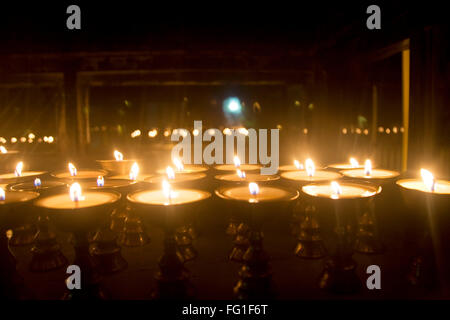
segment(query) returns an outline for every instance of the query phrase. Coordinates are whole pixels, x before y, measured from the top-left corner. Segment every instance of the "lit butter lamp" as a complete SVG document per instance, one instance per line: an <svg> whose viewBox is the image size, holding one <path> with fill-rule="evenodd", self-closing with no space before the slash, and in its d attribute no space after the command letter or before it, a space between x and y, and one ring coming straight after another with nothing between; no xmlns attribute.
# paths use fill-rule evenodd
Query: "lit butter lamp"
<svg viewBox="0 0 450 320"><path fill-rule="evenodd" d="M130 211L127 205L126 210L115 211L113 215L112 214L111 229L118 234L118 242L121 246L132 247L144 246L150 242L150 239L141 220L140 216L131 210ZM131 167L129 173L110 177L111 181L116 179L123 180L128 180L137 182L136 186L139 187L144 178L142 174L138 163L134 162Z"/></svg>
<svg viewBox="0 0 450 320"><path fill-rule="evenodd" d="M207 166L190 164L183 164L181 160L178 158L173 158L172 162L175 168L174 172L178 175L179 174L186 174L201 173L205 173L209 170ZM167 167L166 169L160 169L155 172L159 175L165 175Z"/></svg>
<svg viewBox="0 0 450 320"><path fill-rule="evenodd" d="M330 237L326 246L330 255L325 264L325 268L320 278L319 284L320 288L328 289L333 292L338 293L354 293L363 287L356 273L357 263L352 259L354 244L353 242L356 225L356 217L361 206L381 192L382 188L378 186L362 182L360 183L331 181L306 185L302 187L303 194L312 200L317 210L317 218L321 220L322 230L326 235Z"/></svg>
<svg viewBox="0 0 450 320"><path fill-rule="evenodd" d="M272 276L269 263L269 257L263 247L263 239L262 226L265 221L273 218L275 213L279 213L289 209L292 202L297 199L299 195L298 191L282 187L268 186L269 185L260 186L254 182L250 182L248 185L228 186L221 187L215 191L215 194L226 202L234 202L238 205L237 209L241 216L241 220L245 221L249 227L249 245L243 256L243 264L239 273L239 279L234 288L235 295L240 299L267 298L273 297Z"/></svg>
<svg viewBox="0 0 450 320"><path fill-rule="evenodd" d="M201 183L205 181L206 175L205 173L198 171L199 172L193 171L188 174L179 173L178 169L175 169L170 166L168 166L162 174L151 176L144 178L144 181L154 187L161 186L162 180L168 180L172 186L177 186L182 185L185 187L200 187Z"/></svg>
<svg viewBox="0 0 450 320"><path fill-rule="evenodd" d="M228 184L228 185L233 184L233 185L244 184L246 185L250 182L255 182L259 184L269 184L279 180L281 178L277 175L262 175L258 173L247 173L239 169L237 169L235 173L229 173L217 175L214 178L216 182L217 188L221 185ZM247 243L246 238L244 239L242 234L238 235L238 230L240 229L243 231L247 229L247 226L241 224L234 210L230 210L231 214L230 220L226 230L226 234L231 236L236 237L234 241L239 249L241 247L240 242L244 242ZM231 257L235 255L230 255L231 260L235 260L236 259ZM240 253L244 250L239 250ZM237 259L239 262L240 258Z"/></svg>
<svg viewBox="0 0 450 320"><path fill-rule="evenodd" d="M360 164L356 158L352 157L350 157L348 162L346 163L337 163L327 166L327 168L334 170L339 170L356 169L360 169L364 168L364 164Z"/></svg>
<svg viewBox="0 0 450 320"><path fill-rule="evenodd" d="M107 174L106 170L94 169L79 169L72 163L68 163L67 170L61 172L57 172L50 174L54 177L61 180L69 182L79 181L92 180L96 180L98 176L106 176Z"/></svg>
<svg viewBox="0 0 450 320"><path fill-rule="evenodd" d="M96 162L100 164L102 168L103 169L109 172L113 175L125 175L129 173L134 163L139 162L136 160L128 159L124 159L123 155L120 151L116 150L114 152L114 159L108 160L96 160Z"/></svg>
<svg viewBox="0 0 450 320"><path fill-rule="evenodd" d="M94 259L90 254L89 249L89 244L87 236L89 232L94 230L102 224L110 215L120 200L121 196L119 193L111 191L92 191L82 192L82 188L80 184L76 182L70 186L69 192L42 197L33 203L43 214L47 214L56 226L63 231L72 233L74 237L75 258L73 264L79 266L82 271L81 276L81 289L68 291L63 298L66 299L101 299L106 297L100 286L101 277Z"/></svg>
<svg viewBox="0 0 450 320"><path fill-rule="evenodd" d="M243 171L248 172L260 170L261 166L262 165L256 164L242 164L240 158L236 155L233 159L233 164L224 164L215 166L215 170L220 171L229 171L234 172L238 169L242 170Z"/></svg>
<svg viewBox="0 0 450 320"><path fill-rule="evenodd" d="M434 175L429 171L425 169L421 169L419 178L400 179L395 183L399 186L401 194L408 209L408 217L412 221L409 223L415 226L415 238L420 239L418 251L411 260L407 276L408 281L414 285L427 285L439 283L441 287L447 294L450 287L450 281L447 275L450 265L449 257L450 247L450 236L448 230L450 230L450 218L449 214L450 202L450 181L442 179L435 179Z"/></svg>
<svg viewBox="0 0 450 320"><path fill-rule="evenodd" d="M176 228L183 225L187 216L191 215L192 211L200 211L204 210L205 201L210 198L211 194L205 191L194 189L173 189L168 180L163 180L161 189L147 190L139 191L129 194L127 197L130 207L135 210L140 212L141 216L146 220L161 227L164 231L164 251L159 263L159 271L156 276L157 282L157 287L153 294L153 298L166 299L179 299L188 297L192 295L192 287L189 282L189 276L182 257L177 249L177 245L175 237L175 232Z"/></svg>
<svg viewBox="0 0 450 320"><path fill-rule="evenodd" d="M23 281L16 269L16 261L8 246L8 240L6 234L8 229L16 227L22 223L27 217L33 213L29 205L34 200L40 195L35 192L26 192L6 191L2 188L0 188L0 264L0 297L3 299L17 299L26 298Z"/></svg>
<svg viewBox="0 0 450 320"><path fill-rule="evenodd" d="M118 234L111 229L111 222L115 217L124 215L126 220L127 214L126 215L127 208L126 195L138 188L138 183L136 180L122 179L110 179L99 176L96 181L86 181L81 184L84 190L95 191L101 191L105 192L110 191L121 193L121 200L118 202L111 215L111 219L106 219L99 229L93 235L91 241L93 244L91 247L91 254L96 258L99 263L99 268L102 274L108 275L120 272L127 268L128 264L121 254L121 248L118 244ZM123 220L121 233L125 223ZM148 238L144 232L147 242Z"/></svg>
<svg viewBox="0 0 450 320"><path fill-rule="evenodd" d="M48 216L44 215L38 216L37 229L37 233L34 240L32 250L31 248L32 258L29 265L30 272L44 272L57 269L66 265L68 262L66 258L63 254L57 241L55 233L49 229ZM42 180L36 177L34 181L13 184L9 186L9 191L36 192L42 196L63 192L69 187L63 182L48 180ZM12 232L17 234L18 227ZM10 239L10 245L13 238Z"/></svg>
<svg viewBox="0 0 450 320"><path fill-rule="evenodd" d="M318 259L324 256L325 252L320 234L320 226L315 216L315 207L305 199L299 198L293 211L291 226L291 232L297 239L297 244L294 252L299 258L312 259ZM281 172L281 178L289 185L301 189L302 186L314 182L322 182L340 179L342 176L340 173L326 170L316 169L314 162L311 158L307 158L302 166L298 163L293 164L301 170Z"/></svg>
<svg viewBox="0 0 450 320"><path fill-rule="evenodd" d="M392 216L400 210L397 206L398 201L395 200L400 196L396 187L395 189L395 180L401 173L397 171L374 168L370 159L366 159L362 168L343 170L341 172L346 178L361 181L373 182L382 186L385 191L371 203L367 210L362 211L358 219L359 226L357 236L358 240L356 244L356 251L367 254L378 253L382 253L385 247L381 240L380 234L382 230L378 227L384 223L378 223L379 220L389 223L395 223Z"/></svg>
<svg viewBox="0 0 450 320"><path fill-rule="evenodd" d="M9 245L14 246L23 246L30 245L34 240L36 236L37 229L34 221L24 221L23 220L24 224L14 229L10 240ZM32 181L38 177L42 177L47 172L39 171L23 171L24 163L21 161L16 164L15 169L13 173L4 174L0 175L0 183L12 184L27 181Z"/></svg>

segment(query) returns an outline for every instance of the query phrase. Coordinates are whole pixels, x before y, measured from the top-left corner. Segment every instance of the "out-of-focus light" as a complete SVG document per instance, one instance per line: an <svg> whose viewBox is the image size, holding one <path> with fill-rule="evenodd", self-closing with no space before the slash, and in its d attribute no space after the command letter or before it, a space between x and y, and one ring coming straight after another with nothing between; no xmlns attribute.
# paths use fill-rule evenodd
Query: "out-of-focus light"
<svg viewBox="0 0 450 320"><path fill-rule="evenodd" d="M247 136L248 134L248 130L246 128L242 127L238 129L238 132L243 135Z"/></svg>
<svg viewBox="0 0 450 320"><path fill-rule="evenodd" d="M356 132L358 135L361 134L361 130L362 129L358 128L357 127Z"/></svg>
<svg viewBox="0 0 450 320"><path fill-rule="evenodd" d="M347 128L343 128L342 131L343 134L346 135L348 131L347 132Z"/></svg>
<svg viewBox="0 0 450 320"><path fill-rule="evenodd" d="M226 135L231 135L232 133L231 129L230 128L226 128L223 130L223 134Z"/></svg>
<svg viewBox="0 0 450 320"><path fill-rule="evenodd" d="M129 175L129 179L134 181L135 179L136 181L139 173L139 166L136 162L134 163L133 163L132 167L131 167Z"/></svg>
<svg viewBox="0 0 450 320"><path fill-rule="evenodd" d="M6 154L7 153L7 149L3 146L0 146L0 153Z"/></svg>
<svg viewBox="0 0 450 320"><path fill-rule="evenodd" d="M68 164L69 171L71 176L76 176L77 174L77 170L75 166L71 163Z"/></svg>
<svg viewBox="0 0 450 320"><path fill-rule="evenodd" d="M296 100L294 104L298 107L299 106L301 105L300 101Z"/></svg>
<svg viewBox="0 0 450 320"><path fill-rule="evenodd" d="M43 184L42 183L40 178L36 178L34 181L34 185L35 187L39 187Z"/></svg>
<svg viewBox="0 0 450 320"><path fill-rule="evenodd" d="M171 180L175 178L175 173L172 167L170 166L169 165L166 169L166 172L167 178Z"/></svg>
<svg viewBox="0 0 450 320"><path fill-rule="evenodd" d="M395 135L396 134L398 133L398 129L395 125L392 129L392 131Z"/></svg>
<svg viewBox="0 0 450 320"><path fill-rule="evenodd" d="M98 176L97 181L97 186L99 187L103 187L104 185L104 177L102 176Z"/></svg>
<svg viewBox="0 0 450 320"><path fill-rule="evenodd" d="M151 139L152 138L156 137L158 133L157 129L153 129L149 131L148 130L148 135Z"/></svg>
<svg viewBox="0 0 450 320"><path fill-rule="evenodd" d="M167 137L171 134L170 129L166 129L163 134L165 136L163 137Z"/></svg>
<svg viewBox="0 0 450 320"><path fill-rule="evenodd" d="M27 138L25 137L21 137L20 140L21 143L25 143L27 140Z"/></svg>
<svg viewBox="0 0 450 320"><path fill-rule="evenodd" d="M49 136L47 142L49 143L53 143L54 141L54 137L53 136Z"/></svg>
<svg viewBox="0 0 450 320"><path fill-rule="evenodd" d="M404 132L404 128L402 126L400 129L401 134L402 133Z"/></svg>
<svg viewBox="0 0 450 320"><path fill-rule="evenodd" d="M364 129L363 133L365 134L363 135L368 135L369 134L369 130L368 129Z"/></svg>
<svg viewBox="0 0 450 320"><path fill-rule="evenodd" d="M48 141L48 137L46 136L44 136L43 141L47 143Z"/></svg>
<svg viewBox="0 0 450 320"><path fill-rule="evenodd" d="M29 139L35 139L35 134L31 133L29 133L28 136Z"/></svg>
<svg viewBox="0 0 450 320"><path fill-rule="evenodd" d="M17 138L16 137L12 137L11 139L11 143L13 143L13 144L17 142Z"/></svg>
<svg viewBox="0 0 450 320"><path fill-rule="evenodd" d="M200 132L198 129L194 129L192 133L193 133L194 136L198 136Z"/></svg>
<svg viewBox="0 0 450 320"><path fill-rule="evenodd" d="M240 113L242 108L241 103L239 99L235 97L230 97L224 101L224 108L227 113L239 114Z"/></svg>
<svg viewBox="0 0 450 320"><path fill-rule="evenodd" d="M115 150L114 153L114 157L116 161L123 161L123 154L117 150Z"/></svg>
<svg viewBox="0 0 450 320"><path fill-rule="evenodd" d="M381 125L379 128L378 126L378 132L382 133L383 131L384 133L384 129Z"/></svg>
<svg viewBox="0 0 450 320"><path fill-rule="evenodd" d="M386 128L385 132L386 134L390 134L391 132L392 131L388 128Z"/></svg>
<svg viewBox="0 0 450 320"><path fill-rule="evenodd" d="M26 140L29 142L27 143L31 143L30 144L34 142L34 141L35 140L31 139Z"/></svg>
<svg viewBox="0 0 450 320"><path fill-rule="evenodd" d="M281 130L282 129L282 125L281 124L277 124L276 128L277 126L277 129Z"/></svg>
<svg viewBox="0 0 450 320"><path fill-rule="evenodd" d="M141 131L138 129L136 130L135 130L131 133L131 137L134 138L135 138L141 135Z"/></svg>
<svg viewBox="0 0 450 320"><path fill-rule="evenodd" d="M4 137L0 137L0 143L5 144L7 141Z"/></svg>
<svg viewBox="0 0 450 320"><path fill-rule="evenodd" d="M22 176L23 164L23 162L21 161L16 165L15 172L15 176L18 177Z"/></svg>
<svg viewBox="0 0 450 320"><path fill-rule="evenodd" d="M309 129L305 128L304 127L303 132L305 135L308 134L308 130Z"/></svg>

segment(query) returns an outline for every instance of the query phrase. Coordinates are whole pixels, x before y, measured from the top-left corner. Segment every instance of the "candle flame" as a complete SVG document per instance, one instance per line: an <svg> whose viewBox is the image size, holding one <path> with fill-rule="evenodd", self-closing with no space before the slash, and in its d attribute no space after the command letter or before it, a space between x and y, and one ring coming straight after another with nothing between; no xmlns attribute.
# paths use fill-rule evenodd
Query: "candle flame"
<svg viewBox="0 0 450 320"><path fill-rule="evenodd" d="M4 146L0 146L0 153L6 154L8 152L6 148Z"/></svg>
<svg viewBox="0 0 450 320"><path fill-rule="evenodd" d="M23 162L21 161L16 165L15 172L15 176L18 177L22 176Z"/></svg>
<svg viewBox="0 0 450 320"><path fill-rule="evenodd" d="M68 166L70 173L71 176L76 176L77 174L77 170L75 166L71 163L69 163Z"/></svg>
<svg viewBox="0 0 450 320"><path fill-rule="evenodd" d="M239 178L240 178L244 179L246 176L245 172L240 170L241 169L237 169L237 171L236 171Z"/></svg>
<svg viewBox="0 0 450 320"><path fill-rule="evenodd" d="M342 189L338 182L334 181L332 181L331 184L331 188L333 193L332 198L338 198L342 193Z"/></svg>
<svg viewBox="0 0 450 320"><path fill-rule="evenodd" d="M301 164L298 160L294 160L294 166L299 170L303 170L304 168L303 164Z"/></svg>
<svg viewBox="0 0 450 320"><path fill-rule="evenodd" d="M149 131L148 130L148 135L151 139L152 138L156 137L158 133L157 129L153 129Z"/></svg>
<svg viewBox="0 0 450 320"><path fill-rule="evenodd" d="M97 181L97 186L99 187L103 187L104 185L104 177L102 176L98 176Z"/></svg>
<svg viewBox="0 0 450 320"><path fill-rule="evenodd" d="M0 201L4 201L6 197L5 191L1 186L0 188Z"/></svg>
<svg viewBox="0 0 450 320"><path fill-rule="evenodd" d="M122 161L123 159L123 154L117 150L114 151L114 156L116 161Z"/></svg>
<svg viewBox="0 0 450 320"><path fill-rule="evenodd" d="M365 162L364 171L365 176L371 176L372 171L372 167L371 160L367 159Z"/></svg>
<svg viewBox="0 0 450 320"><path fill-rule="evenodd" d="M81 201L85 199L83 195L82 197L82 189L79 183L75 183L71 185L69 193L70 195L71 200L75 202Z"/></svg>
<svg viewBox="0 0 450 320"><path fill-rule="evenodd" d="M235 167L238 167L236 168L240 167L241 163L241 162L238 156L234 156L233 162L234 162Z"/></svg>
<svg viewBox="0 0 450 320"><path fill-rule="evenodd" d="M255 195L259 194L259 187L257 183L253 182L252 182L250 183L249 184L249 190L250 194Z"/></svg>
<svg viewBox="0 0 450 320"><path fill-rule="evenodd" d="M434 192L435 190L435 179L432 173L429 171L425 169L421 169L420 171L423 181L425 185L429 190L429 191Z"/></svg>
<svg viewBox="0 0 450 320"><path fill-rule="evenodd" d="M184 166L180 159L179 158L175 158L174 157L173 162L177 170L178 171L182 171L184 170Z"/></svg>
<svg viewBox="0 0 450 320"><path fill-rule="evenodd" d="M353 168L357 168L359 166L359 162L354 158L352 156L349 160L350 163Z"/></svg>
<svg viewBox="0 0 450 320"><path fill-rule="evenodd" d="M139 167L137 163L135 162L134 162L130 170L129 176L130 180L136 180L138 176L139 172Z"/></svg>
<svg viewBox="0 0 450 320"><path fill-rule="evenodd" d="M166 198L170 200L171 199L176 197L177 195L177 193L173 191L171 186L169 182L168 181L164 179L162 183L162 187L163 193Z"/></svg>
<svg viewBox="0 0 450 320"><path fill-rule="evenodd" d="M311 160L313 159L307 158L305 162L305 166L307 173L308 176L310 177L314 176L315 170L315 166L313 161Z"/></svg>
<svg viewBox="0 0 450 320"><path fill-rule="evenodd" d="M169 179L171 180L175 178L175 173L172 167L170 166L169 165L166 169L166 173L168 178Z"/></svg>
<svg viewBox="0 0 450 320"><path fill-rule="evenodd" d="M34 186L36 187L40 187L42 183L41 182L40 178L36 178L34 181Z"/></svg>

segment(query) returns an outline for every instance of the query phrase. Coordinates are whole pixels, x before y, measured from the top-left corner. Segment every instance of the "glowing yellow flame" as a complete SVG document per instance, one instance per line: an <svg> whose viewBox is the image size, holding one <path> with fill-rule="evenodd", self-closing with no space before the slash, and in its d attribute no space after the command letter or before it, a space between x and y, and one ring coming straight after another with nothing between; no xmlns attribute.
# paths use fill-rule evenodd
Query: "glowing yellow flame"
<svg viewBox="0 0 450 320"><path fill-rule="evenodd" d="M6 148L4 146L0 146L0 153L6 154L8 152Z"/></svg>
<svg viewBox="0 0 450 320"><path fill-rule="evenodd" d="M141 131L138 129L136 130L135 130L131 133L131 137L134 138L135 138L141 135Z"/></svg>
<svg viewBox="0 0 450 320"><path fill-rule="evenodd" d="M1 186L0 188L0 201L4 201L6 197L5 191Z"/></svg>
<svg viewBox="0 0 450 320"><path fill-rule="evenodd" d="M42 184L40 179L38 178L37 177L34 181L35 188L36 187L40 187L41 185Z"/></svg>
<svg viewBox="0 0 450 320"><path fill-rule="evenodd" d="M169 129L166 129L163 134L165 136L163 137L168 137L171 133Z"/></svg>
<svg viewBox="0 0 450 320"><path fill-rule="evenodd" d="M371 176L372 171L372 167L371 160L367 159L365 162L364 171L365 176Z"/></svg>
<svg viewBox="0 0 450 320"><path fill-rule="evenodd" d="M425 185L429 190L430 191L435 191L435 179L432 173L429 171L425 169L421 169L420 171L423 181Z"/></svg>
<svg viewBox="0 0 450 320"><path fill-rule="evenodd" d="M294 165L298 170L302 170L304 169L303 164L301 164L298 160L294 160Z"/></svg>
<svg viewBox="0 0 450 320"><path fill-rule="evenodd" d="M338 198L342 193L342 189L340 185L335 181L332 181L331 184L331 188L333 193L332 198Z"/></svg>
<svg viewBox="0 0 450 320"><path fill-rule="evenodd" d="M227 128L226 127L223 131L223 134L226 135L231 135L232 133L231 129Z"/></svg>
<svg viewBox="0 0 450 320"><path fill-rule="evenodd" d="M165 197L170 200L171 199L176 197L177 195L177 193L173 191L171 186L169 182L168 181L164 179L162 183L162 190Z"/></svg>
<svg viewBox="0 0 450 320"><path fill-rule="evenodd" d="M129 176L130 180L136 180L138 176L139 172L139 167L137 163L135 161L132 166L130 170Z"/></svg>
<svg viewBox="0 0 450 320"><path fill-rule="evenodd" d="M259 194L259 187L257 183L253 182L252 182L250 183L249 184L249 191L251 195L255 195Z"/></svg>
<svg viewBox="0 0 450 320"><path fill-rule="evenodd" d="M149 131L148 134L149 137L152 138L156 137L158 133L157 129L153 129Z"/></svg>
<svg viewBox="0 0 450 320"><path fill-rule="evenodd" d="M104 177L102 176L98 176L97 181L97 186L102 187L104 186Z"/></svg>
<svg viewBox="0 0 450 320"><path fill-rule="evenodd" d="M178 171L182 171L184 170L184 166L182 162L179 158L174 158L173 161L172 161L175 166L177 170Z"/></svg>
<svg viewBox="0 0 450 320"><path fill-rule="evenodd" d="M71 200L77 202L77 201L81 201L85 199L83 195L82 194L82 189L79 183L75 183L71 185L69 193Z"/></svg>
<svg viewBox="0 0 450 320"><path fill-rule="evenodd" d="M357 168L359 165L359 163L355 158L351 157L349 161L351 165L353 168Z"/></svg>
<svg viewBox="0 0 450 320"><path fill-rule="evenodd" d="M77 170L75 166L71 163L68 164L69 171L71 176L76 176L77 174Z"/></svg>
<svg viewBox="0 0 450 320"><path fill-rule="evenodd" d="M123 154L117 150L114 151L114 156L116 161L122 161L123 159Z"/></svg>
<svg viewBox="0 0 450 320"><path fill-rule="evenodd" d="M313 161L311 161L313 160L309 158L305 160L305 166L307 174L310 177L314 176L315 170L315 166Z"/></svg>
<svg viewBox="0 0 450 320"><path fill-rule="evenodd" d="M22 176L23 162L21 161L16 165L15 172L15 176L19 177Z"/></svg>
<svg viewBox="0 0 450 320"><path fill-rule="evenodd" d="M240 160L238 156L234 156L233 162L234 162L235 167L238 167L236 168L240 167L241 163Z"/></svg>
<svg viewBox="0 0 450 320"><path fill-rule="evenodd" d="M166 172L168 179L174 179L175 177L175 173L172 167L168 166L166 169Z"/></svg>
<svg viewBox="0 0 450 320"><path fill-rule="evenodd" d="M240 170L241 169L237 169L237 173L238 177L243 179L243 178L247 177L246 176L245 172Z"/></svg>

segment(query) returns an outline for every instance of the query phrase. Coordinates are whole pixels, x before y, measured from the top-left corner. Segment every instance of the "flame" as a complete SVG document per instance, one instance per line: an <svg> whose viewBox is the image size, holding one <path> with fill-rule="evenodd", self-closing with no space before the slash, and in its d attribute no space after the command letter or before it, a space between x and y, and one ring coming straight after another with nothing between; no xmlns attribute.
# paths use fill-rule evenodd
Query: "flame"
<svg viewBox="0 0 450 320"><path fill-rule="evenodd" d="M175 173L172 167L170 166L169 165L166 169L166 172L168 179L174 179L175 177Z"/></svg>
<svg viewBox="0 0 450 320"><path fill-rule="evenodd" d="M71 176L76 176L77 174L77 170L75 166L71 163L69 163L68 166L70 173Z"/></svg>
<svg viewBox="0 0 450 320"><path fill-rule="evenodd" d="M370 160L368 158L365 162L364 172L365 176L371 176L372 170L372 165Z"/></svg>
<svg viewBox="0 0 450 320"><path fill-rule="evenodd" d="M82 189L79 183L73 183L70 188L70 192L69 192L71 200L77 202L77 201L81 201L85 199L83 195L82 197Z"/></svg>
<svg viewBox="0 0 450 320"><path fill-rule="evenodd" d="M429 191L434 192L435 190L435 179L432 173L429 171L425 169L421 169L420 171L423 181L425 185L429 190Z"/></svg>
<svg viewBox="0 0 450 320"><path fill-rule="evenodd" d="M245 172L240 170L241 169L237 169L237 173L238 177L244 179L246 176Z"/></svg>
<svg viewBox="0 0 450 320"><path fill-rule="evenodd" d="M333 194L331 197L334 198L338 198L338 196L342 194L342 189L338 182L334 181L331 182L331 187Z"/></svg>
<svg viewBox="0 0 450 320"><path fill-rule="evenodd" d="M6 154L8 152L6 148L4 146L0 146L0 153Z"/></svg>
<svg viewBox="0 0 450 320"><path fill-rule="evenodd" d="M23 162L21 161L16 165L15 172L15 176L18 177L22 176Z"/></svg>
<svg viewBox="0 0 450 320"><path fill-rule="evenodd" d="M97 181L97 186L99 187L103 187L104 185L104 177L102 176L98 176Z"/></svg>
<svg viewBox="0 0 450 320"><path fill-rule="evenodd" d="M152 138L156 137L158 133L157 129L153 129L149 131L148 130L148 135L151 139Z"/></svg>
<svg viewBox="0 0 450 320"><path fill-rule="evenodd" d="M357 168L359 165L358 161L354 158L352 156L349 160L350 163L353 168Z"/></svg>
<svg viewBox="0 0 450 320"><path fill-rule="evenodd" d="M40 179L38 178L37 177L34 181L34 186L36 187L40 187L42 184Z"/></svg>
<svg viewBox="0 0 450 320"><path fill-rule="evenodd" d="M168 137L171 133L169 129L166 129L163 134L165 136L163 137Z"/></svg>
<svg viewBox="0 0 450 320"><path fill-rule="evenodd" d="M243 127L242 127L238 129L238 132L243 135L247 136L249 133L247 129Z"/></svg>
<svg viewBox="0 0 450 320"><path fill-rule="evenodd" d="M177 193L172 190L170 183L166 180L164 179L162 183L162 187L163 193L166 198L170 200L171 199L177 196Z"/></svg>
<svg viewBox="0 0 450 320"><path fill-rule="evenodd" d="M257 183L253 182L252 182L248 185L249 187L249 191L251 195L255 195L259 194L259 187Z"/></svg>
<svg viewBox="0 0 450 320"><path fill-rule="evenodd" d="M139 172L139 167L137 163L135 162L134 162L130 170L129 176L130 180L136 180L138 176Z"/></svg>
<svg viewBox="0 0 450 320"><path fill-rule="evenodd" d="M304 169L303 164L301 164L298 160L294 160L294 165L298 170L302 170Z"/></svg>
<svg viewBox="0 0 450 320"><path fill-rule="evenodd" d="M120 152L116 150L114 152L114 156L116 161L122 161L123 159L123 154Z"/></svg>
<svg viewBox="0 0 450 320"><path fill-rule="evenodd" d="M230 128L226 128L223 130L223 134L226 135L231 135L232 133L231 129Z"/></svg>
<svg viewBox="0 0 450 320"><path fill-rule="evenodd" d="M234 159L233 159L235 167L239 168L241 164L240 160L238 156L234 156Z"/></svg>
<svg viewBox="0 0 450 320"><path fill-rule="evenodd" d="M5 191L1 186L0 188L0 201L4 201L6 196Z"/></svg>
<svg viewBox="0 0 450 320"><path fill-rule="evenodd" d="M139 137L141 135L141 131L138 129L136 130L135 130L131 133L131 137L134 138Z"/></svg>
<svg viewBox="0 0 450 320"><path fill-rule="evenodd" d="M309 158L305 160L305 166L307 173L308 176L310 177L314 176L315 170L315 166L313 161L311 161L313 160Z"/></svg>
<svg viewBox="0 0 450 320"><path fill-rule="evenodd" d="M178 158L174 158L173 161L174 164L177 169L177 171L182 171L184 170L184 166L180 159Z"/></svg>

